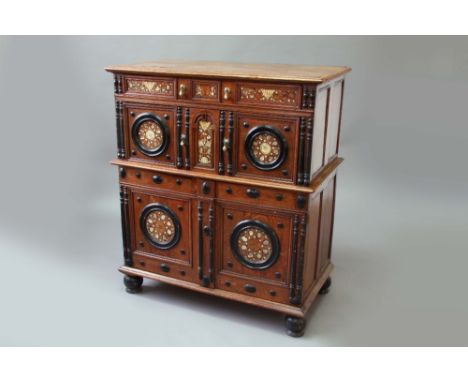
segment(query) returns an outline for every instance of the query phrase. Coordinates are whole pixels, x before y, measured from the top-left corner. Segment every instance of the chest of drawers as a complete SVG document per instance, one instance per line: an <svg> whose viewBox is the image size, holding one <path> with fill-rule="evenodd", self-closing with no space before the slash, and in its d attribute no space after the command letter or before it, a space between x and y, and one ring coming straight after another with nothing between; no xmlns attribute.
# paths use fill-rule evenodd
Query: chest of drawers
<svg viewBox="0 0 468 382"><path fill-rule="evenodd" d="M117 159L112 161L119 171L124 263L120 268L128 292L138 292L145 277L189 289L278 311L286 315L286 327L289 335L300 336L304 333L306 314L317 295L329 291L332 266L330 262L337 168L342 161L338 153L345 74L351 69L344 67L325 67L166 61L106 68L114 77L117 137Z"/></svg>

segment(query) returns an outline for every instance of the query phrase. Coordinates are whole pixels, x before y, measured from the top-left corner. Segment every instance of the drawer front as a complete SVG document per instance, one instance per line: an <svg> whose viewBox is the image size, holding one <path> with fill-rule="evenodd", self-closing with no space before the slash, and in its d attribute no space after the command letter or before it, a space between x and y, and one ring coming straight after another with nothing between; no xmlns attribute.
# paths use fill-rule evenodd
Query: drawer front
<svg viewBox="0 0 468 382"><path fill-rule="evenodd" d="M236 83L236 95L238 104L241 104L279 108L300 109L301 93L301 86L287 85L248 83Z"/></svg>
<svg viewBox="0 0 468 382"><path fill-rule="evenodd" d="M237 121L237 142L234 143L237 148L237 162L236 171L239 175L244 176L293 183L296 177L296 164L295 162L298 137L298 118L282 119L264 118L260 116L256 116L245 114L239 114Z"/></svg>
<svg viewBox="0 0 468 382"><path fill-rule="evenodd" d="M134 238L132 251L134 255L139 255L156 259L167 265L186 267L186 273L192 274L193 266L193 260L191 246L192 241L191 210L192 201L189 197L177 196L142 191L134 189L132 193L133 219L133 230ZM165 267L160 267L160 273L168 273Z"/></svg>
<svg viewBox="0 0 468 382"><path fill-rule="evenodd" d="M126 118L127 134L130 150L130 158L133 160L145 161L174 167L176 159L176 146L177 140L175 136L175 111L173 107L154 107L142 105L126 105Z"/></svg>
<svg viewBox="0 0 468 382"><path fill-rule="evenodd" d="M121 168L120 175L121 182L149 187L156 187L160 190L167 190L171 192L193 194L196 188L195 180L191 178L172 175L154 171L145 170L130 168Z"/></svg>
<svg viewBox="0 0 468 382"><path fill-rule="evenodd" d="M129 95L141 95L150 96L166 100L176 99L176 80L173 78L161 78L133 76L125 77L123 92Z"/></svg>
<svg viewBox="0 0 468 382"><path fill-rule="evenodd" d="M188 281L194 281L194 277L193 273L190 268L186 264L182 264L173 262L169 262L165 260L158 259L144 252L136 251L133 255L133 267L139 269L147 271L153 273L159 274L170 277Z"/></svg>
<svg viewBox="0 0 468 382"><path fill-rule="evenodd" d="M277 211L268 211L238 204L219 202L218 215L219 226L218 243L221 247L218 252L220 256L218 260L218 271L221 276L237 277L254 282L261 282L276 286L288 287L288 272L290 264L290 254L292 250L293 234L293 216L288 213L281 213Z"/></svg>
<svg viewBox="0 0 468 382"><path fill-rule="evenodd" d="M249 296L256 297L280 303L289 304L289 290L287 287L278 285L273 285L255 280L255 281L236 276L223 274L216 278L216 288Z"/></svg>
<svg viewBox="0 0 468 382"><path fill-rule="evenodd" d="M182 100L187 100L198 101L206 103L211 103L213 102L218 103L220 100L220 82L200 79L194 79L180 78L177 82L178 85L177 90L177 99Z"/></svg>
<svg viewBox="0 0 468 382"><path fill-rule="evenodd" d="M307 206L308 196L304 194L300 194L292 192L262 187L250 186L219 182L217 185L217 197L220 199L268 206L282 209L307 210Z"/></svg>

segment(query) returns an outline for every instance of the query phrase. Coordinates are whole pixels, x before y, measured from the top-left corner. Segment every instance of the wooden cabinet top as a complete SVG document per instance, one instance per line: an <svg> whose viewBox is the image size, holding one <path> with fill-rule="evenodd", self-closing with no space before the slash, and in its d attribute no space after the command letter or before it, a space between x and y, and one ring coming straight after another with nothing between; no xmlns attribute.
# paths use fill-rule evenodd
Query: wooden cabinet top
<svg viewBox="0 0 468 382"><path fill-rule="evenodd" d="M147 62L138 64L109 66L105 69L110 72L149 75L157 75L192 76L205 77L228 78L251 80L286 81L291 82L321 83L343 75L352 69L344 66L315 66L280 64L250 64L227 62L203 61L172 61Z"/></svg>

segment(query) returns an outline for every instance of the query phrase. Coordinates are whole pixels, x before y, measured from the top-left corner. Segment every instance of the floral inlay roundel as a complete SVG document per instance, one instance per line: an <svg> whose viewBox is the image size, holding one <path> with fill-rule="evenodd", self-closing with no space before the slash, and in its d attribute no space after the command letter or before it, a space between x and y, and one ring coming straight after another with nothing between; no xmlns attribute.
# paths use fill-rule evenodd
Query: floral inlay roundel
<svg viewBox="0 0 468 382"><path fill-rule="evenodd" d="M176 229L175 224L171 217L165 212L161 210L157 210L150 212L146 218L146 229L148 233L155 242L161 245L164 245L169 243L173 240L176 233Z"/></svg>
<svg viewBox="0 0 468 382"><path fill-rule="evenodd" d="M267 132L263 132L265 133L258 134L253 140L251 144L251 154L254 159L259 163L264 164L269 164L273 163L278 160L281 154L280 142L276 136Z"/></svg>
<svg viewBox="0 0 468 382"><path fill-rule="evenodd" d="M144 121L140 126L138 130L138 139L142 147L148 150L156 150L162 146L164 137L162 129L160 125L153 121Z"/></svg>
<svg viewBox="0 0 468 382"><path fill-rule="evenodd" d="M238 249L239 253L247 262L255 264L262 264L269 260L273 253L273 246L270 238L264 230L256 227L247 227L240 231L237 241Z"/></svg>

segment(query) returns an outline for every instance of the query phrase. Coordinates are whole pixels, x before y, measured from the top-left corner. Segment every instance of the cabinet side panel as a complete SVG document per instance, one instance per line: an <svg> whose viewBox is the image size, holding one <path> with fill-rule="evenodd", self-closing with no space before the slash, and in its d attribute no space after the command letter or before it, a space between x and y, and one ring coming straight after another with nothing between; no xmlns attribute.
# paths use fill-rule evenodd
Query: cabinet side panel
<svg viewBox="0 0 468 382"><path fill-rule="evenodd" d="M323 163L324 146L326 130L327 111L329 88L325 87L317 90L314 116L312 146L311 161L310 174L313 175L322 167Z"/></svg>
<svg viewBox="0 0 468 382"><path fill-rule="evenodd" d="M344 81L342 80L334 83L330 88L330 97L328 105L328 125L326 129L327 133L325 145L324 166L326 164L337 154L339 129L343 88Z"/></svg>
<svg viewBox="0 0 468 382"><path fill-rule="evenodd" d="M336 175L334 178L330 180L328 184L322 192L322 199L320 229L320 239L318 247L318 261L316 269L315 277L319 277L319 276L328 264L330 260L331 241L332 237L334 204L335 186Z"/></svg>
<svg viewBox="0 0 468 382"><path fill-rule="evenodd" d="M315 269L317 261L319 232L320 232L320 221L321 199L321 195L318 195L312 198L312 195L309 199L308 219L307 234L305 246L304 280L304 295L307 295L309 288L314 284L315 278Z"/></svg>

